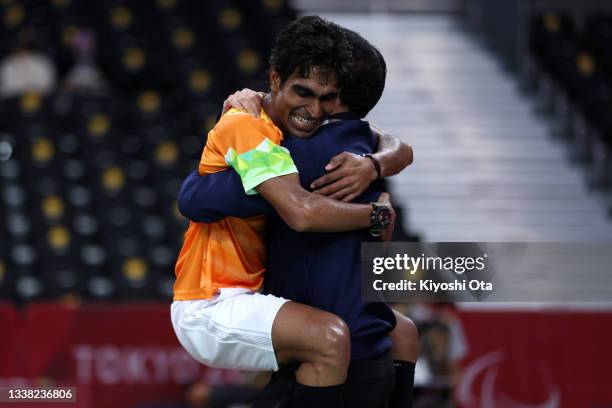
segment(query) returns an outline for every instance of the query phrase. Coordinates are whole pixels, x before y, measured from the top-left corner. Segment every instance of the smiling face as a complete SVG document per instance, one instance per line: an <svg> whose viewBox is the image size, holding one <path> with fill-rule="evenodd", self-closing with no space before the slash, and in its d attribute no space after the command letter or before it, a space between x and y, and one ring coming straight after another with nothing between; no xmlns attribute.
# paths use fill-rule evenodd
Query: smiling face
<svg viewBox="0 0 612 408"><path fill-rule="evenodd" d="M270 98L270 108L268 113L274 122L282 131L296 137L303 138L309 137L316 131L328 114L335 109L339 93L336 76L333 72L323 71L316 67L312 67L307 77L300 76L297 72L290 75L283 84L278 74L272 67L270 74L271 93Z"/></svg>

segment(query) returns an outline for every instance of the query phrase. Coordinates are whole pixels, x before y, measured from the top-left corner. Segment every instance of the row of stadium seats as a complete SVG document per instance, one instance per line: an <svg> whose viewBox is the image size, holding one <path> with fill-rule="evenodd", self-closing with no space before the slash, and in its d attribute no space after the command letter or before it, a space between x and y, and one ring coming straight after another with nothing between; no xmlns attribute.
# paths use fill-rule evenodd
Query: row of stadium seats
<svg viewBox="0 0 612 408"><path fill-rule="evenodd" d="M74 63L71 47L73 38L82 27L95 31L98 43L97 62L113 85L125 90L135 91L154 86L159 89L169 89L196 70L196 76L207 75L213 85L217 80L234 87L243 86L245 79L261 81L261 74L270 45L276 31L295 16L281 0L243 1L219 0L205 2L172 0L144 1L120 1L112 0L97 2L68 0L34 1L6 1L0 4L0 12L3 16L0 27L0 55L7 55L19 42L19 36L25 27L35 31L38 48L54 60L62 76ZM200 83L208 82L200 78Z"/></svg>
<svg viewBox="0 0 612 408"><path fill-rule="evenodd" d="M145 125L156 119L162 120L166 123L171 123L180 120L194 120L189 115L206 115L204 119L209 119L211 111L219 108L211 105L212 101L219 102L233 89L224 83L213 90L213 79L208 71L196 68L181 75L182 80L175 83L173 88L165 92L161 92L154 88L146 88L134 93L114 92L113 98L96 98L92 97L80 99L77 103L66 97L51 98L32 92L0 101L0 123L3 129L7 129L11 122L15 122L15 117L30 121L46 122L50 120L50 116L65 116L68 124L93 114L95 110L112 109L117 117L124 116L137 124ZM179 115L179 119L169 121L167 117L173 115Z"/></svg>
<svg viewBox="0 0 612 408"><path fill-rule="evenodd" d="M143 158L148 154L152 160L156 160L167 167L174 165L168 160L174 156L170 153L179 148L191 157L196 157L203 145L203 135L214 123L221 106L206 101L199 105L181 105L175 109L167 108L168 103L155 91L146 91L136 98L122 99L120 95L106 98L75 98L72 102L69 111L57 106L57 101L52 98L45 98L35 93L28 93L16 98L0 102L0 123L7 143L11 143L11 149L23 154L21 145L31 143L38 148L32 158L35 162L47 160L46 150L57 152L60 160L65 156L99 152L109 150L109 154L115 154ZM43 147L52 144L48 149Z"/></svg>
<svg viewBox="0 0 612 408"><path fill-rule="evenodd" d="M561 13L549 12L535 17L531 29L531 50L536 60L551 76L554 80L567 94L571 102L578 106L585 117L599 129L608 148L612 147L612 15L606 16L599 15L588 18L584 24L584 29L579 31L570 17Z"/></svg>
<svg viewBox="0 0 612 408"><path fill-rule="evenodd" d="M11 53L25 29L36 31L36 50L51 58L61 79L75 62L70 46L73 36L81 29L94 31L97 44L96 63L110 85L106 94L66 94L59 86L50 94L29 92L0 100L0 297L20 303L36 299L75 296L90 299L140 298L149 299L169 298L172 294L173 268L187 222L177 211L176 199L182 179L196 166L204 144L206 131L213 126L223 98L239 87L264 87L266 57L276 32L296 15L282 0L216 0L204 2L181 0L106 0L98 2L83 0L7 0L0 2L0 60Z"/></svg>
<svg viewBox="0 0 612 408"><path fill-rule="evenodd" d="M79 180L72 180L85 172L88 167L76 158L63 161L62 174L56 175L51 166L45 170L33 169L28 176L22 170L25 161L10 159L2 162L2 204L0 212L3 216L0 234L3 243L0 255L3 265L19 282L23 278L27 282L45 280L46 293L34 290L20 294L26 298L41 295L54 295L55 279L62 279L63 274L97 279L110 274L114 270L130 275L128 266L137 261L140 268L137 287L144 295L153 296L143 282L156 282L156 276L171 277L172 266L186 222L176 210L175 200L182 177L159 176L156 184L151 176L139 181L132 181L128 173L145 174L147 164L135 162L134 166L142 164L142 170L135 167L125 169L118 165L111 165L99 171L96 177L83 177ZM69 292L77 289L75 280L55 289L63 289ZM4 286L9 293L16 282L0 280L0 287Z"/></svg>

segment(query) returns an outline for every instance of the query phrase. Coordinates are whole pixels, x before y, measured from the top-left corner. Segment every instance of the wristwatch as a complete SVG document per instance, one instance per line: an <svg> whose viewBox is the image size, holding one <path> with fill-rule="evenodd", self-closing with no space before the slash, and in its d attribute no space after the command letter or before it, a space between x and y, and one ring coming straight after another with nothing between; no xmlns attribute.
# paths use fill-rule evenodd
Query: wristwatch
<svg viewBox="0 0 612 408"><path fill-rule="evenodd" d="M379 237L382 230L385 230L389 226L391 219L391 211L388 204L384 203L377 202L373 202L372 204L371 221L370 234L375 237Z"/></svg>

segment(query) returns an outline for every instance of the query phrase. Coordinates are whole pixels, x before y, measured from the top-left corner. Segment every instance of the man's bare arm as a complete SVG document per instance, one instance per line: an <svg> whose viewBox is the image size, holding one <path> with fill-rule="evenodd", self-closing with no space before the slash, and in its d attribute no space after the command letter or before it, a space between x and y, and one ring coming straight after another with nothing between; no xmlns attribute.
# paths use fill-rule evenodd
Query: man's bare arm
<svg viewBox="0 0 612 408"><path fill-rule="evenodd" d="M297 231L339 232L369 228L371 223L372 206L339 202L323 196L310 193L302 188L297 174L292 174L271 179L258 186L257 190L274 208L289 227Z"/></svg>
<svg viewBox="0 0 612 408"><path fill-rule="evenodd" d="M264 92L258 92L245 88L240 91L237 91L226 99L223 104L222 114L226 113L229 109L234 108L245 111L258 118L261 110L261 101L265 94Z"/></svg>
<svg viewBox="0 0 612 408"><path fill-rule="evenodd" d="M377 150L372 156L378 161L381 171L380 177L389 177L397 174L413 162L412 147L393 136L371 122L370 127L378 142ZM344 166L343 177L358 172L360 180L352 180L352 182L367 181L366 188L378 175L374 166L366 160L362 160L358 155L352 159L350 153L346 152L333 157L325 169L331 172ZM246 111L257 117L261 108L262 92L256 92L245 88L241 91L237 91L226 99L223 106L223 113L232 107ZM313 183L315 189L340 179L338 177L332 179L329 173Z"/></svg>
<svg viewBox="0 0 612 408"><path fill-rule="evenodd" d="M371 158L363 157L349 152L345 152L333 157L325 169L328 173L313 182L311 186L315 193L328 196L334 199L350 202L363 193L373 181L380 177L388 177L396 174L413 162L412 148L398 139L370 123L371 131L376 135L378 142L378 149L372 156L380 167L380 174Z"/></svg>
<svg viewBox="0 0 612 408"><path fill-rule="evenodd" d="M380 177L388 177L396 174L412 163L413 159L412 148L395 137L389 134L370 122L370 127L377 140L377 150L372 156L377 162L380 168L380 175L372 160L349 152L344 152L332 158L325 168L328 173L315 181L310 186L315 193L328 196L334 199L350 202L363 193L373 181ZM233 107L246 111L257 117L261 107L261 100L263 93L256 92L246 88L229 96L223 104L223 113Z"/></svg>
<svg viewBox="0 0 612 408"><path fill-rule="evenodd" d="M371 122L370 127L372 131L376 136L378 140L377 150L372 156L377 160L380 165L381 171L381 177L389 177L397 174L413 162L413 152L411 146L403 142L398 138L389 134Z"/></svg>

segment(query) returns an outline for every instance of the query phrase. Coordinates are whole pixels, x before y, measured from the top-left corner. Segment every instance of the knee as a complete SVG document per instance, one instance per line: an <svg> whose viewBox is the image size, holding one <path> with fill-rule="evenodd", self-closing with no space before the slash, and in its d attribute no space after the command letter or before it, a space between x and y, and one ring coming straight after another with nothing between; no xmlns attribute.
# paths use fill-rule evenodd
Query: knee
<svg viewBox="0 0 612 408"><path fill-rule="evenodd" d="M418 343L418 330L414 322L409 318L401 314L397 321L396 328L399 334L404 338L413 342Z"/></svg>
<svg viewBox="0 0 612 408"><path fill-rule="evenodd" d="M418 330L413 321L407 317L395 311L397 323L395 329L391 332L391 336L393 344L393 358L415 362L418 356L419 343Z"/></svg>
<svg viewBox="0 0 612 408"><path fill-rule="evenodd" d="M326 313L319 321L316 329L317 333L316 338L320 340L317 345L318 362L326 365L343 366L348 366L350 359L350 332L346 323L340 318L332 314Z"/></svg>

